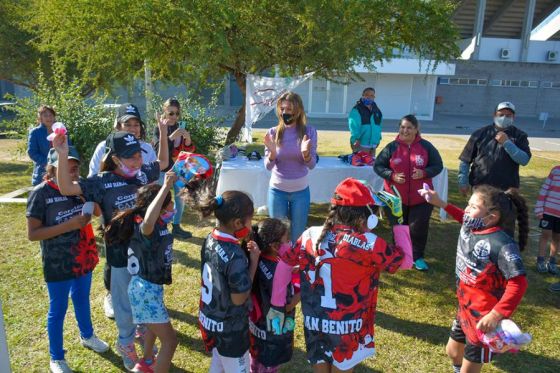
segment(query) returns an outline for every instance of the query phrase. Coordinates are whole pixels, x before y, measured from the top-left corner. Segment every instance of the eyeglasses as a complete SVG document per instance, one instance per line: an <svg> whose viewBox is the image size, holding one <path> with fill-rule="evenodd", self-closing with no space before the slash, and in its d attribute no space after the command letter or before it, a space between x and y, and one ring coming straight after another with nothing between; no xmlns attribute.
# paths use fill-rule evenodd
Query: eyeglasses
<svg viewBox="0 0 560 373"><path fill-rule="evenodd" d="M179 114L179 112L167 112L166 115L169 116L178 116Z"/></svg>

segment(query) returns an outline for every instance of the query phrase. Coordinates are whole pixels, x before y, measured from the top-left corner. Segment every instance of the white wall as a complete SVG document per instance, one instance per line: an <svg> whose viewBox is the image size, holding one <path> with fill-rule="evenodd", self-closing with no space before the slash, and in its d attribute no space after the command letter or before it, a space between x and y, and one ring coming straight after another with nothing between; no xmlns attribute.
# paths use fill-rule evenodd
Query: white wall
<svg viewBox="0 0 560 373"><path fill-rule="evenodd" d="M373 87L376 91L376 101L382 112L385 119L399 119L405 115L413 113L421 120L433 120L433 114L437 77L424 75L390 74L363 73L359 74L365 81L356 81L344 86L339 86L334 83L316 79L307 81L294 90L301 95L308 116L312 118L345 118L361 96L363 89L367 87Z"/></svg>
<svg viewBox="0 0 560 373"><path fill-rule="evenodd" d="M560 41L531 41L529 45L528 54L528 62L535 62L555 64L560 64ZM554 51L558 52L558 56L556 61L547 61L547 55L548 51Z"/></svg>
<svg viewBox="0 0 560 373"><path fill-rule="evenodd" d="M521 62L521 39L482 38L479 57L479 60L484 61ZM560 41L530 41L529 46L527 62L538 63L560 64L560 54L556 61L547 61L547 51L555 51L560 52ZM500 58L500 52L502 48L510 49L510 57L507 59Z"/></svg>
<svg viewBox="0 0 560 373"><path fill-rule="evenodd" d="M411 100L412 84L413 79L412 76L406 75L399 75L391 74L389 75L379 75L376 87L376 102L382 112L385 119L398 119L405 115L410 113Z"/></svg>

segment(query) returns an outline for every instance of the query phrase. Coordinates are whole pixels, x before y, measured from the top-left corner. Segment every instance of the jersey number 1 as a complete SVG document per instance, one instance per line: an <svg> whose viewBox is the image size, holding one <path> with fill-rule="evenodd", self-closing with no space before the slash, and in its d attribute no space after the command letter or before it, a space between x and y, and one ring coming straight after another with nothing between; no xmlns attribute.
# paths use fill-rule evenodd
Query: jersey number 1
<svg viewBox="0 0 560 373"><path fill-rule="evenodd" d="M321 296L321 307L326 308L332 309L336 309L336 300L333 296L332 285L332 279L331 271L332 269L331 264L325 264L322 264L319 270L319 276L323 281L323 285L325 294ZM313 283L316 279L315 277L316 271L309 271L310 278Z"/></svg>
<svg viewBox="0 0 560 373"><path fill-rule="evenodd" d="M206 304L210 304L212 297L213 284L212 283L212 276L211 269L208 263L205 263L203 267L202 278L203 285L201 288L201 298L202 302Z"/></svg>

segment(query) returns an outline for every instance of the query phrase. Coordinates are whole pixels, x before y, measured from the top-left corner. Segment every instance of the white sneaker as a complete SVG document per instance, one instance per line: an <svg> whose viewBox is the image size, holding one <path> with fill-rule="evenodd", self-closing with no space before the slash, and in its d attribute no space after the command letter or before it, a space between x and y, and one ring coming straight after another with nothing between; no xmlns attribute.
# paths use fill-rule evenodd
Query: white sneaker
<svg viewBox="0 0 560 373"><path fill-rule="evenodd" d="M104 312L107 318L114 319L114 311L112 303L112 298L110 293L109 293L105 296L104 301Z"/></svg>
<svg viewBox="0 0 560 373"><path fill-rule="evenodd" d="M80 336L80 341L83 346L88 348L96 352L101 353L105 352L109 349L109 345L105 342L101 340L94 334L90 337L91 338L85 339Z"/></svg>
<svg viewBox="0 0 560 373"><path fill-rule="evenodd" d="M66 360L51 360L50 363L50 372L55 373L70 373L74 372L68 367Z"/></svg>

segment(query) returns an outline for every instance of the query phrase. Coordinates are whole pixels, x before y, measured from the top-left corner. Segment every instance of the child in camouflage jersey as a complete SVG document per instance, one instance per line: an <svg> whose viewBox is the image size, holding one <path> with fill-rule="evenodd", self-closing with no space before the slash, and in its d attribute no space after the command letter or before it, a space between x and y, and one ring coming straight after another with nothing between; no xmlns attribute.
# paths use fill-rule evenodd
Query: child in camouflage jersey
<svg viewBox="0 0 560 373"><path fill-rule="evenodd" d="M481 371L483 364L492 361L494 353L480 339L480 333L488 333L494 331L502 319L511 317L520 303L527 288L526 272L520 252L525 248L528 238L528 213L525 201L514 189L504 191L488 185L481 185L475 188L465 210L441 200L434 190L418 190L429 203L444 209L456 220L462 224L457 247L456 267L458 308L456 317L452 325L446 351L452 362L455 373L477 373ZM519 236L517 243L503 228L514 226L514 219L517 219Z"/></svg>
<svg viewBox="0 0 560 373"><path fill-rule="evenodd" d="M251 232L251 222L254 212L253 202L245 193L237 191L227 191L219 196L214 196L210 188L200 187L187 188L186 200L205 217L212 215L216 218L216 227L207 237L202 246L201 255L201 294L199 306L199 325L206 350L212 353L210 372L249 373L249 325L250 293L258 262L260 251L256 243L252 240L247 243L249 259L238 242L245 238Z"/></svg>
<svg viewBox="0 0 560 373"><path fill-rule="evenodd" d="M278 371L278 366L291 360L293 351L295 307L300 302L299 281L299 276L292 276L292 282L287 285L286 298L286 317L292 319L290 325L284 327L284 334L278 335L267 331L266 316L270 308L274 274L279 261L279 256L291 248L289 240L289 228L281 219L267 218L253 226L253 238L258 246L262 249L252 291L253 309L251 313L249 322L251 335L250 341L251 367L251 373L274 373Z"/></svg>

